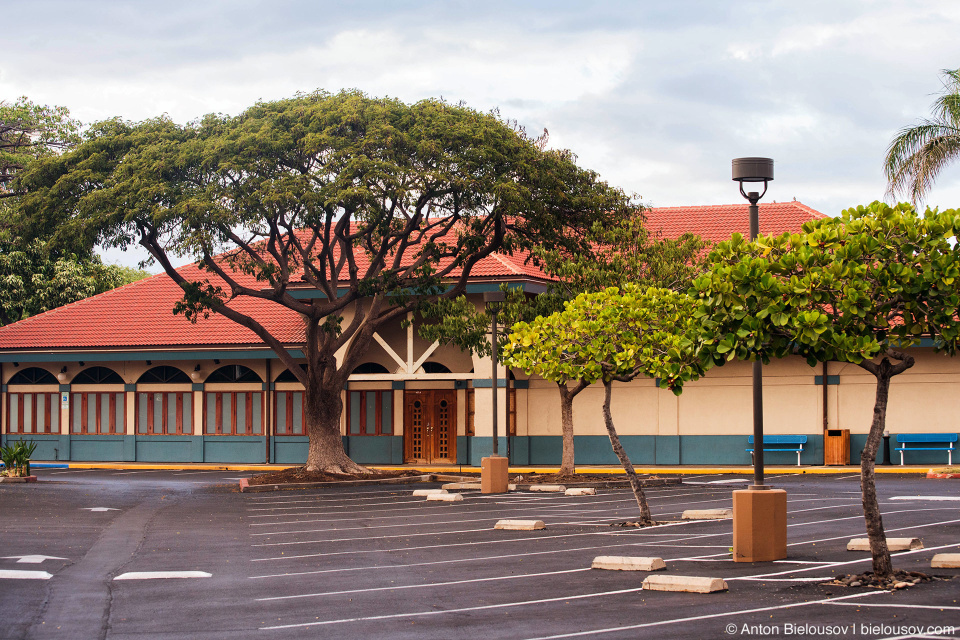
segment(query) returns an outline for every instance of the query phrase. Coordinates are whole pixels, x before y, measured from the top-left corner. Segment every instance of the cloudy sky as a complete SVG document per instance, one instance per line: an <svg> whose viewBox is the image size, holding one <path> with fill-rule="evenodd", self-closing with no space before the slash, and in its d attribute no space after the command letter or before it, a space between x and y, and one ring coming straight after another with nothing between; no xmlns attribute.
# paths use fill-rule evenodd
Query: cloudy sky
<svg viewBox="0 0 960 640"><path fill-rule="evenodd" d="M960 3L955 0L804 0L536 1L403 1L250 0L208 1L6 0L3 14L7 25L0 40L0 100L24 95L39 103L65 105L84 123L115 116L135 121L165 113L182 123L212 112L236 114L260 99L272 100L315 89L358 88L374 96L393 96L409 102L438 96L485 111L496 107L534 132L549 129L551 146L573 149L581 164L654 206L732 203L742 201L729 175L732 157L769 156L776 160L776 177L764 201L797 199L827 214L884 197L886 187L881 168L886 146L898 130L923 118L942 86L939 70L960 67ZM947 167L927 202L944 208L960 206L960 165ZM109 260L130 263L130 257L108 255Z"/></svg>

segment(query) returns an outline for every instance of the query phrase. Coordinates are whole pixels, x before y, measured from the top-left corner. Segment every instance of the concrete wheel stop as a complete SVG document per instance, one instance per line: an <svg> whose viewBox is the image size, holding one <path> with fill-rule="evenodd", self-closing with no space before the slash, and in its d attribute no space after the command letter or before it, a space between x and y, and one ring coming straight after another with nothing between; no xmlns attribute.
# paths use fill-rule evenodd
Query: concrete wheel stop
<svg viewBox="0 0 960 640"><path fill-rule="evenodd" d="M657 571L666 569L666 565L662 558L656 557L634 557L612 556L596 556L593 561L591 567L593 569L615 570L628 571Z"/></svg>
<svg viewBox="0 0 960 640"><path fill-rule="evenodd" d="M500 530L534 530L545 529L545 523L541 520L508 520L500 520L496 523L494 528Z"/></svg>
<svg viewBox="0 0 960 640"><path fill-rule="evenodd" d="M711 593L729 590L727 584L722 578L665 575L648 575L642 583L642 589L646 591L671 591L697 593Z"/></svg>
<svg viewBox="0 0 960 640"><path fill-rule="evenodd" d="M942 553L934 555L934 556L931 562L931 568L960 568L960 553Z"/></svg>
<svg viewBox="0 0 960 640"><path fill-rule="evenodd" d="M686 510L682 512L682 520L705 520L732 519L733 515L733 510L724 508L722 509L708 509Z"/></svg>
<svg viewBox="0 0 960 640"><path fill-rule="evenodd" d="M426 496L426 501L453 502L458 502L463 501L463 496L458 493L435 493Z"/></svg>
<svg viewBox="0 0 960 640"><path fill-rule="evenodd" d="M924 548L922 541L918 538L886 538L888 550L892 552L897 551L916 550ZM847 551L861 551L870 552L870 547L869 538L857 538L849 541L847 547Z"/></svg>

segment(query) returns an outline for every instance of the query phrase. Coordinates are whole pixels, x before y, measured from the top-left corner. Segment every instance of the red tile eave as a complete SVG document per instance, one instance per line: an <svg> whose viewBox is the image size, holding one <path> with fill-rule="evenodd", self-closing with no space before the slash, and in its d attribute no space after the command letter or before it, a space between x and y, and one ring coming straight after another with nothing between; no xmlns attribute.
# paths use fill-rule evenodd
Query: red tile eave
<svg viewBox="0 0 960 640"><path fill-rule="evenodd" d="M167 275L161 274L47 312L0 328L0 352L75 351L92 350L178 350L264 348L262 341L253 331L217 314L193 323L172 314L173 305L181 298L181 290ZM693 231L714 242L726 239L734 232L746 233L748 225L748 204L657 208L647 211L648 225L668 237L677 237L686 231ZM546 284L553 280L529 261L529 252L518 252L514 255L493 254L475 263L470 276L470 282L529 282ZM303 325L296 313L277 304L249 298L239 298L230 305L254 317L283 343L297 344L303 341ZM779 233L799 230L803 222L825 216L798 202L760 204L761 233ZM188 265L177 270L189 280L200 274L196 265ZM252 277L239 275L243 285L259 288ZM447 281L454 282L458 274L455 270Z"/></svg>

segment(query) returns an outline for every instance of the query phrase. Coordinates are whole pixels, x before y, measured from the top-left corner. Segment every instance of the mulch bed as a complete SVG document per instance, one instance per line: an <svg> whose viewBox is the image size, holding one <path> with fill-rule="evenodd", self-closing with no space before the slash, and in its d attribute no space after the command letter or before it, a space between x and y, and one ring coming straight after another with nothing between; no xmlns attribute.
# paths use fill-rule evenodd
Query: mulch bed
<svg viewBox="0 0 960 640"><path fill-rule="evenodd" d="M366 480L379 480L406 477L421 476L423 472L413 471L379 471L369 474L341 474L318 471L308 471L303 467L294 467L252 476L249 480L249 485L262 485L295 484L321 482L332 482Z"/></svg>
<svg viewBox="0 0 960 640"><path fill-rule="evenodd" d="M860 587L890 590L904 589L921 583L944 579L936 576L930 576L920 571L895 571L891 578L884 580L880 580L871 572L853 575L848 575L842 578L838 578L825 584L852 587Z"/></svg>

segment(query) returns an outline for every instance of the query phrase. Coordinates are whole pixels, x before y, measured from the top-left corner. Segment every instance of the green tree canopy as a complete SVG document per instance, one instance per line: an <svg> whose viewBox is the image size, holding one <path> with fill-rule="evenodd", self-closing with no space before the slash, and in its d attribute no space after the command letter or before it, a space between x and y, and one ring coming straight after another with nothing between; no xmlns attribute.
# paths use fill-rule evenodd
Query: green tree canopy
<svg viewBox="0 0 960 640"><path fill-rule="evenodd" d="M715 248L712 269L695 280L693 290L702 302L696 315L703 343L711 349L716 365L734 359L767 361L797 353L811 364L833 360L854 363L874 375L877 381L873 420L861 457L864 514L873 556L874 573L885 578L893 572L875 492L874 464L884 429L890 378L914 366L914 358L903 350L928 339L937 350L953 355L960 341L960 251L956 243L960 220L954 210L940 212L928 209L921 217L909 203L891 206L878 202L844 211L840 217L805 222L800 233L761 238L748 243L738 234Z"/></svg>
<svg viewBox="0 0 960 640"><path fill-rule="evenodd" d="M104 265L97 256L82 261L73 256L51 257L42 241L37 240L23 247L8 241L0 240L0 324L5 325L42 312L103 292L148 276L147 272L115 265Z"/></svg>
<svg viewBox="0 0 960 640"><path fill-rule="evenodd" d="M575 164L571 152L544 150L543 144L494 116L432 99L409 105L393 99L373 99L354 91L332 95L320 92L255 105L237 117L211 116L182 127L164 118L135 123L112 120L92 126L88 140L71 152L33 164L21 179L29 224L61 228L63 237L97 240L121 247L139 241L185 291L179 310L190 317L215 311L250 329L262 339L306 388L306 422L310 440L307 468L354 472L364 471L345 455L339 431L342 387L383 324L400 321L427 301L461 295L475 263L493 253L553 243L573 253L584 248L586 230L599 219L620 216L632 208L630 199ZM305 343L284 345L254 315L240 312L230 301L251 298L295 312L304 321ZM189 281L172 267L173 254L196 258L207 276ZM292 349L305 350L306 370L293 358Z"/></svg>
<svg viewBox="0 0 960 640"><path fill-rule="evenodd" d="M945 166L960 158L960 70L943 70L944 93L932 104L933 117L921 120L919 124L901 129L891 142L886 153L884 170L889 183L889 194L908 193L914 203L920 202L932 187L937 177Z"/></svg>
<svg viewBox="0 0 960 640"><path fill-rule="evenodd" d="M80 141L80 122L70 117L68 108L57 106L36 105L24 96L11 103L0 102L0 198L16 196L16 190L10 188L14 179L32 160L57 154Z"/></svg>
<svg viewBox="0 0 960 640"><path fill-rule="evenodd" d="M679 395L685 382L700 377L713 360L701 360L698 331L693 319L696 301L686 294L667 289L626 284L623 288L611 287L599 292L581 294L566 303L562 311L515 325L503 354L506 363L555 382L565 384L572 381L584 384L603 382L605 393L603 412L604 422L614 451L627 473L640 508L642 523L652 524L650 511L635 471L621 444L612 419L611 406L612 382L626 382L640 376L660 379L660 385Z"/></svg>
<svg viewBox="0 0 960 640"><path fill-rule="evenodd" d="M533 258L547 274L556 279L542 294L530 295L517 288L501 285L506 300L497 310L504 332L518 322L528 322L563 310L565 304L581 293L602 291L609 287L633 286L642 288L651 286L677 290L687 288L695 275L703 271L708 243L694 234L685 234L676 239L667 239L648 230L642 207L638 207L632 213L606 224L596 223L588 234L589 251L572 254L561 247L539 246L533 248ZM490 354L491 308L478 309L466 296L450 300L441 300L424 311L433 322L421 324L419 332L425 339L458 345L463 349L482 354ZM582 378L555 378L560 396L562 445L560 476L572 475L575 470L573 399L589 385Z"/></svg>

